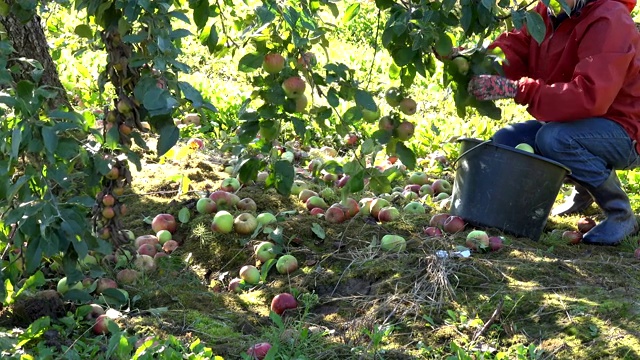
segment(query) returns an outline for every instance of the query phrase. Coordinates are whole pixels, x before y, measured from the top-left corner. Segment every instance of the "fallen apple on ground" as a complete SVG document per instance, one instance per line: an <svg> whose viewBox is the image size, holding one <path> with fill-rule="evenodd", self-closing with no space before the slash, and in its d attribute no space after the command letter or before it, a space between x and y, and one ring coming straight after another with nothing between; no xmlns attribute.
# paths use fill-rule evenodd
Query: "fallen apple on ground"
<svg viewBox="0 0 640 360"><path fill-rule="evenodd" d="M108 326L108 324L113 321L105 314L101 315L99 315L95 321L94 325L92 329L94 334L99 335L105 335L109 333Z"/></svg>
<svg viewBox="0 0 640 360"><path fill-rule="evenodd" d="M450 182L444 179L438 179L433 182L431 186L433 190L434 195L439 195L437 194L444 193L451 194L452 188L452 186Z"/></svg>
<svg viewBox="0 0 640 360"><path fill-rule="evenodd" d="M264 359L271 348L271 344L270 344L266 342L262 343L258 343L253 345L247 350L247 354L251 357L251 359L259 360L263 360Z"/></svg>
<svg viewBox="0 0 640 360"><path fill-rule="evenodd" d="M325 212L325 218L327 222L336 224L337 223L343 223L346 219L344 208L338 204L334 204L328 208Z"/></svg>
<svg viewBox="0 0 640 360"><path fill-rule="evenodd" d="M117 282L124 285L131 285L135 284L139 276L139 272L133 269L122 269L117 273L116 278Z"/></svg>
<svg viewBox="0 0 640 360"><path fill-rule="evenodd" d="M257 209L257 205L253 199L249 198L244 198L239 201L236 205L237 209L241 211L251 212L255 212Z"/></svg>
<svg viewBox="0 0 640 360"><path fill-rule="evenodd" d="M217 207L215 201L210 198L206 197L208 198L202 198L197 201L196 206L196 210L201 214L210 214L216 211Z"/></svg>
<svg viewBox="0 0 640 360"><path fill-rule="evenodd" d="M446 221L450 216L450 214L446 213L440 213L432 216L429 222L429 226L436 227L442 229L444 228L444 224Z"/></svg>
<svg viewBox="0 0 640 360"><path fill-rule="evenodd" d="M240 183L238 179L230 177L223 180L220 186L220 190L228 192L233 192L237 191L240 187Z"/></svg>
<svg viewBox="0 0 640 360"><path fill-rule="evenodd" d="M253 285L258 284L260 280L260 272L255 266L251 265L245 265L240 269L239 273L239 277L243 280L248 284Z"/></svg>
<svg viewBox="0 0 640 360"><path fill-rule="evenodd" d="M270 310L281 316L286 310L293 309L297 308L297 302L294 296L289 293L280 293L273 298L271 303Z"/></svg>
<svg viewBox="0 0 640 360"><path fill-rule="evenodd" d="M270 242L264 241L254 247L254 251L257 259L264 264L268 260L276 258L276 254L277 255L274 251L274 244Z"/></svg>
<svg viewBox="0 0 640 360"><path fill-rule="evenodd" d="M413 201L404 206L403 211L404 213L409 214L423 215L427 212L426 211L425 207L420 202L416 201Z"/></svg>
<svg viewBox="0 0 640 360"><path fill-rule="evenodd" d="M271 213L266 212L259 214L256 218L256 219L259 225L265 226L270 224L277 223L277 218Z"/></svg>
<svg viewBox="0 0 640 360"><path fill-rule="evenodd" d="M248 213L242 213L236 217L233 222L233 227L236 232L241 235L250 235L255 231L258 226L258 222L252 214Z"/></svg>
<svg viewBox="0 0 640 360"><path fill-rule="evenodd" d="M105 290L110 288L114 288L114 289L118 287L116 282L112 279L106 278L102 278L98 279L97 284L95 291L96 294L102 294Z"/></svg>
<svg viewBox="0 0 640 360"><path fill-rule="evenodd" d="M155 270L156 266L154 259L154 258L148 255L137 255L134 261L134 266L139 270L143 272L151 272Z"/></svg>
<svg viewBox="0 0 640 360"><path fill-rule="evenodd" d="M229 233L233 230L234 226L234 219L232 214L228 212L223 210L216 213L213 219L211 227L212 231L222 233Z"/></svg>
<svg viewBox="0 0 640 360"><path fill-rule="evenodd" d="M504 241L503 237L499 236L493 236L489 237L489 247L491 251L496 251L500 250L503 246Z"/></svg>
<svg viewBox="0 0 640 360"><path fill-rule="evenodd" d="M578 231L567 230L562 233L562 240L568 243L569 244L577 244L581 242L583 234Z"/></svg>
<svg viewBox="0 0 640 360"><path fill-rule="evenodd" d="M179 246L178 242L174 240L169 240L162 245L162 250L168 254L170 254L174 252ZM158 253L155 254L158 255Z"/></svg>
<svg viewBox="0 0 640 360"><path fill-rule="evenodd" d="M483 251L487 249L490 245L489 240L489 236L485 231L479 230L473 230L467 234L466 241L466 246L470 249L474 251Z"/></svg>
<svg viewBox="0 0 640 360"><path fill-rule="evenodd" d="M578 231L583 234L587 233L591 229L596 226L596 222L591 218L587 217L583 217L578 220L577 227Z"/></svg>
<svg viewBox="0 0 640 360"><path fill-rule="evenodd" d="M276 270L281 274L289 274L293 272L298 269L298 262L294 255L286 254L277 259L276 266Z"/></svg>
<svg viewBox="0 0 640 360"><path fill-rule="evenodd" d="M406 240L402 236L391 234L387 234L382 237L380 242L381 244L381 249L385 251L402 251L406 249Z"/></svg>
<svg viewBox="0 0 640 360"><path fill-rule="evenodd" d="M233 278L230 282L228 286L228 290L231 292L237 293L241 293L243 291L243 287L245 283L242 279L238 278Z"/></svg>
<svg viewBox="0 0 640 360"><path fill-rule="evenodd" d="M461 217L457 216L449 216L446 220L443 225L443 230L448 233L450 234L454 234L463 231L465 227L465 223L463 219Z"/></svg>
<svg viewBox="0 0 640 360"><path fill-rule="evenodd" d="M312 190L308 189L304 189L299 193L298 197L302 202L306 203L308 199L314 196L318 196L320 195L316 192Z"/></svg>
<svg viewBox="0 0 640 360"><path fill-rule="evenodd" d="M173 234L177 229L177 223L173 215L169 214L159 214L154 217L151 225L154 232L156 233L162 230L167 230Z"/></svg>
<svg viewBox="0 0 640 360"><path fill-rule="evenodd" d="M156 235L158 241L161 245L172 239L172 233L167 230L160 230Z"/></svg>
<svg viewBox="0 0 640 360"><path fill-rule="evenodd" d="M396 207L392 206L388 206L381 209L378 214L378 220L381 222L389 222L398 220L400 217L400 213L399 211Z"/></svg>
<svg viewBox="0 0 640 360"><path fill-rule="evenodd" d="M441 229L437 227L431 226L427 226L423 231L423 233L429 237L442 237L443 235L443 233Z"/></svg>

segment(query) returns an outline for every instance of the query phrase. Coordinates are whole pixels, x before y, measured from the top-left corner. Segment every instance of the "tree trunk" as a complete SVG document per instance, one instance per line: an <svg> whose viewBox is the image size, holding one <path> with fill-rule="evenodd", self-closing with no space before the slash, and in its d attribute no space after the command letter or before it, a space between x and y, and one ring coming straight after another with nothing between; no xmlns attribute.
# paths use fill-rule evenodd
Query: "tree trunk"
<svg viewBox="0 0 640 360"><path fill-rule="evenodd" d="M65 107L71 110L72 107L68 99L64 88L60 81L58 72L55 64L52 59L44 32L40 22L40 17L36 14L28 23L23 23L10 12L7 16L0 16L0 24L2 24L16 52L15 57L37 60L42 66L44 70L39 85L45 85L56 91L58 95L56 98L49 100L48 105L53 109L60 107ZM19 61L10 61L8 66L13 66L17 64L22 71L18 74L14 74L14 80L18 81L25 79L32 80L30 72L34 69L29 65Z"/></svg>

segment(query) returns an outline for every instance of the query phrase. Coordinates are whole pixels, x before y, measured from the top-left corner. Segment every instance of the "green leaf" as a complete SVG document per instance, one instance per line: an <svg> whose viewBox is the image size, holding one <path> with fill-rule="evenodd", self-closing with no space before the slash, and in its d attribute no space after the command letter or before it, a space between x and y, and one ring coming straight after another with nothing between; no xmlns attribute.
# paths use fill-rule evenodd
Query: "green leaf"
<svg viewBox="0 0 640 360"><path fill-rule="evenodd" d="M162 156L172 148L176 144L179 139L180 133L179 129L173 124L169 124L162 127L159 131L159 137L157 146L157 150L158 156Z"/></svg>
<svg viewBox="0 0 640 360"><path fill-rule="evenodd" d="M392 56L394 61L397 66L402 67L407 65L412 62L414 57L416 54L416 52L410 48L403 48L393 53L392 52Z"/></svg>
<svg viewBox="0 0 640 360"><path fill-rule="evenodd" d="M252 72L258 69L262 66L264 55L259 53L249 53L242 57L239 61L238 70L242 72Z"/></svg>
<svg viewBox="0 0 640 360"><path fill-rule="evenodd" d="M379 176L374 176L370 178L369 185L370 188L374 193L379 194L384 193L388 193L392 191L391 183L387 177L386 176L378 175Z"/></svg>
<svg viewBox="0 0 640 360"><path fill-rule="evenodd" d="M105 300L113 300L119 305L123 305L127 303L129 299L129 295L128 292L122 289L114 288L108 288L103 291L101 295L107 299Z"/></svg>
<svg viewBox="0 0 640 360"><path fill-rule="evenodd" d="M451 38L448 33L442 33L438 38L435 44L435 49L438 55L443 56L447 56L452 53L451 52L453 47L453 43Z"/></svg>
<svg viewBox="0 0 640 360"><path fill-rule="evenodd" d="M245 183L245 184L253 180L257 180L257 175L259 171L260 165L260 160L254 157L252 157L242 161L239 169L238 174L240 182Z"/></svg>
<svg viewBox="0 0 640 360"><path fill-rule="evenodd" d="M347 182L346 186L344 188L348 190L349 193L356 193L363 190L364 188L364 174L365 174L364 170L356 174L351 176Z"/></svg>
<svg viewBox="0 0 640 360"><path fill-rule="evenodd" d="M270 311L269 318L270 316L270 318L278 328L283 329L285 328L282 318L282 317L273 311Z"/></svg>
<svg viewBox="0 0 640 360"><path fill-rule="evenodd" d="M277 191L283 195L288 196L291 190L295 175L295 171L292 163L288 161L284 160L278 160L274 165L275 183Z"/></svg>
<svg viewBox="0 0 640 360"><path fill-rule="evenodd" d="M277 259L270 259L265 262L265 263L261 265L260 269L261 277L261 281L265 283L269 272L273 266L277 263Z"/></svg>
<svg viewBox="0 0 640 360"><path fill-rule="evenodd" d="M492 10L494 5L495 5L495 0L481 0L482 5L488 10L490 11Z"/></svg>
<svg viewBox="0 0 640 360"><path fill-rule="evenodd" d="M193 16L194 22L198 29L202 29L206 24L209 18L210 13L209 4L209 0L200 0L196 6L193 11Z"/></svg>
<svg viewBox="0 0 640 360"><path fill-rule="evenodd" d="M157 110L165 108L167 104L165 97L166 90L158 88L159 87L155 87L148 90L144 95L143 99L143 103L144 107L148 110Z"/></svg>
<svg viewBox="0 0 640 360"><path fill-rule="evenodd" d="M43 140L45 147L49 153L53 154L57 151L56 150L58 143L58 137L55 131L52 127L46 126L42 128L42 132Z"/></svg>
<svg viewBox="0 0 640 360"><path fill-rule="evenodd" d="M34 289L45 284L45 278L43 273L39 270L38 270L24 282L24 285L18 291L15 295L15 297L17 297L24 291L30 289Z"/></svg>
<svg viewBox="0 0 640 360"><path fill-rule="evenodd" d="M192 102L195 109L200 108L203 104L203 98L200 92L187 82L179 81L178 85L184 96L188 100Z"/></svg>
<svg viewBox="0 0 640 360"><path fill-rule="evenodd" d="M20 80L16 86L16 89L18 97L23 98L30 98L33 96L33 92L35 88L35 84L30 81L24 80Z"/></svg>
<svg viewBox="0 0 640 360"><path fill-rule="evenodd" d="M413 151L405 146L403 142L399 142L396 146L396 151L399 158L405 166L409 169L414 169L416 165L416 157Z"/></svg>
<svg viewBox="0 0 640 360"><path fill-rule="evenodd" d="M325 232L322 226L317 223L313 223L311 227L312 232L320 239L322 239L324 240L326 236Z"/></svg>
<svg viewBox="0 0 640 360"><path fill-rule="evenodd" d="M375 144L373 140L374 139L367 139L362 143L361 148L361 154L364 155L372 154L375 149Z"/></svg>
<svg viewBox="0 0 640 360"><path fill-rule="evenodd" d="M360 3L357 2L350 5L345 12L344 16L343 17L343 23L347 23L350 21L359 13L360 9Z"/></svg>
<svg viewBox="0 0 640 360"><path fill-rule="evenodd" d="M540 44L544 40L546 31L546 27L543 19L540 14L534 11L528 11L525 16L526 25L527 29L533 38Z"/></svg>
<svg viewBox="0 0 640 360"><path fill-rule="evenodd" d="M209 30L209 34L206 41L206 45L210 52L213 53L219 41L219 36L216 28L214 24L212 24Z"/></svg>
<svg viewBox="0 0 640 360"><path fill-rule="evenodd" d="M188 208L184 207L182 207L178 214L178 218L181 223L185 224L189 222L190 218L190 212Z"/></svg>
<svg viewBox="0 0 640 360"><path fill-rule="evenodd" d="M93 36L93 32L90 26L86 24L80 24L75 27L74 32L77 35L84 38L91 39Z"/></svg>
<svg viewBox="0 0 640 360"><path fill-rule="evenodd" d="M374 112L378 110L378 108L372 96L369 92L360 89L356 89L355 94L355 101L357 105L363 108Z"/></svg>
<svg viewBox="0 0 640 360"><path fill-rule="evenodd" d="M11 140L11 158L13 159L17 158L19 154L19 150L22 140L22 128L19 126L13 128Z"/></svg>

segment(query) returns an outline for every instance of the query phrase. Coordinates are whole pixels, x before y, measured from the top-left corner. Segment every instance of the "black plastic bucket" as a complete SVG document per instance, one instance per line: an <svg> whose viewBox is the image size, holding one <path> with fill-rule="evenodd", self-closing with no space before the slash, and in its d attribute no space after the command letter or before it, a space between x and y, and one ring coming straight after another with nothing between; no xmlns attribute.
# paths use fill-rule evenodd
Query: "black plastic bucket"
<svg viewBox="0 0 640 360"><path fill-rule="evenodd" d="M457 161L450 213L461 217L472 226L494 228L519 237L525 237L537 241L544 229L549 214L566 175L570 174L570 170L559 163L541 156L507 146L470 138L463 138L458 140L461 144L460 156Z"/></svg>

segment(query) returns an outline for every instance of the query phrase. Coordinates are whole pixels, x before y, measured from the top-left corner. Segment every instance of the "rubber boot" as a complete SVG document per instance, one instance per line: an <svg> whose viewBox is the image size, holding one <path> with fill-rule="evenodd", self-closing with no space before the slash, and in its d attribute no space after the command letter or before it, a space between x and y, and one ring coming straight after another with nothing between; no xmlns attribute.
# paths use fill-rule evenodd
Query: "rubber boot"
<svg viewBox="0 0 640 360"><path fill-rule="evenodd" d="M622 188L614 170L604 183L597 187L593 187L585 184L584 186L591 194L598 205L604 212L607 218L593 228L583 236L583 242L587 244L606 245L617 245L628 236L635 234L638 230L638 224L630 204L629 198Z"/></svg>
<svg viewBox="0 0 640 360"><path fill-rule="evenodd" d="M588 209L594 201L590 193L582 186L578 184L574 184L575 186L570 198L566 199L566 201L556 207L552 210L551 215L556 216L561 216L577 214L581 213Z"/></svg>

